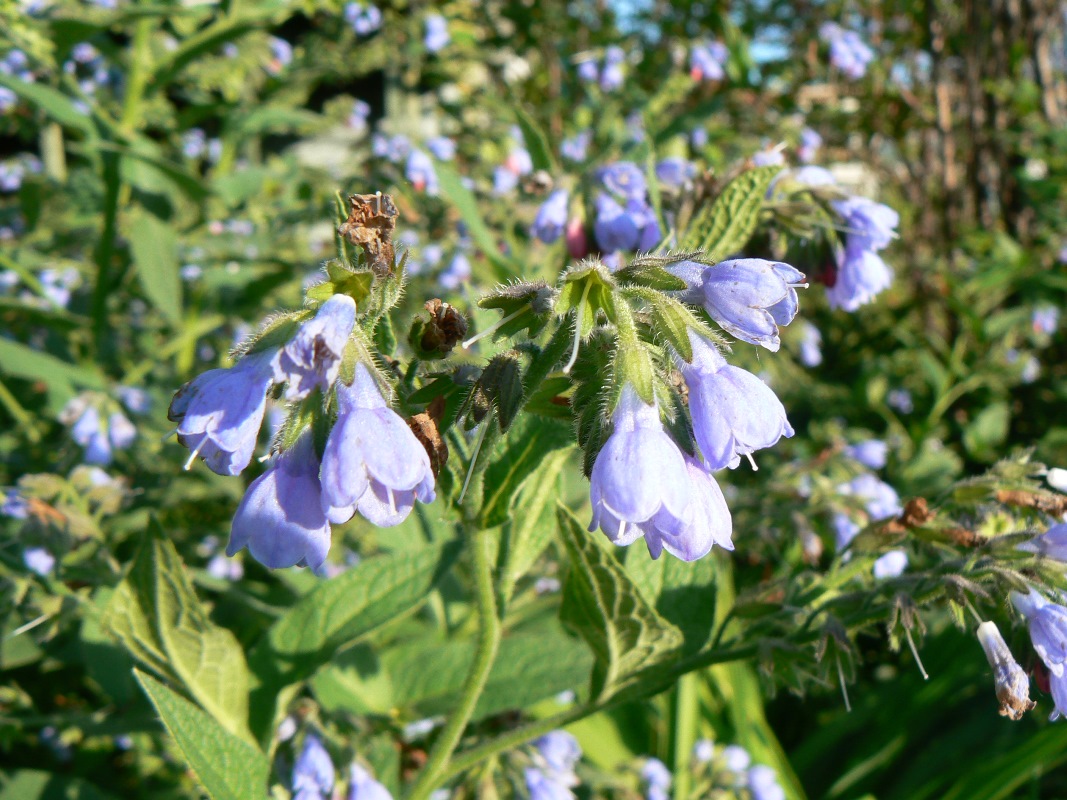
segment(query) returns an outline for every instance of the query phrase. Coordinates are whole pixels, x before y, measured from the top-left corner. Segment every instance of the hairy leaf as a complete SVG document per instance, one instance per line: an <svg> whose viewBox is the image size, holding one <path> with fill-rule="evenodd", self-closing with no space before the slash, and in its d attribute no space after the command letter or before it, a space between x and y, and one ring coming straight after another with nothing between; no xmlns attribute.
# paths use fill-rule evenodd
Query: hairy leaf
<svg viewBox="0 0 1067 800"><path fill-rule="evenodd" d="M740 250L754 233L769 185L782 168L777 165L747 170L730 182L710 206L703 207L694 217L682 244L683 249L705 251L704 259L710 262L719 260Z"/></svg>

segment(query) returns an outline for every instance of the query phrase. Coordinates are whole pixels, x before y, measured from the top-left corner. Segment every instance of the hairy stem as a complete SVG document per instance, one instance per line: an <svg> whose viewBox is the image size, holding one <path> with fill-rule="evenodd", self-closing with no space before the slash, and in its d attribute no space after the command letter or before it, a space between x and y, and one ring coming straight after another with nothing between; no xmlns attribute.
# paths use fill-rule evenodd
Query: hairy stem
<svg viewBox="0 0 1067 800"><path fill-rule="evenodd" d="M492 551L490 537L494 535L494 530L481 530L472 534L470 541L474 570L476 599L479 625L479 638L474 660L466 677L458 704L434 745L426 765L408 795L409 800L425 800L440 783L454 772L449 769L450 760L473 713L490 674L499 646L502 628L498 613L492 575Z"/></svg>

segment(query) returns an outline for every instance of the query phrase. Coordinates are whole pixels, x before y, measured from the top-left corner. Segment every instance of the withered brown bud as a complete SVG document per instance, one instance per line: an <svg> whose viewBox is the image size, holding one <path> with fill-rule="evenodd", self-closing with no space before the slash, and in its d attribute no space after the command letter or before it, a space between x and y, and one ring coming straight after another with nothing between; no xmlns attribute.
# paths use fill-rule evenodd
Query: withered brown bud
<svg viewBox="0 0 1067 800"><path fill-rule="evenodd" d="M408 422L409 426L416 437L425 449L429 457L432 471L436 479L442 466L446 463L449 453L446 443L439 433L437 421L430 413L423 412L413 416ZM427 411L433 411L432 407Z"/></svg>
<svg viewBox="0 0 1067 800"><path fill-rule="evenodd" d="M349 201L351 205L349 217L338 229L338 233L347 238L350 242L361 246L368 257L369 266L376 276L383 277L391 273L394 264L395 252L392 239L399 213L391 195L379 193L369 195L349 195Z"/></svg>
<svg viewBox="0 0 1067 800"><path fill-rule="evenodd" d="M419 315L412 328L410 340L421 358L442 358L464 339L468 330L468 322L453 306L435 298L426 303L424 307L429 316Z"/></svg>

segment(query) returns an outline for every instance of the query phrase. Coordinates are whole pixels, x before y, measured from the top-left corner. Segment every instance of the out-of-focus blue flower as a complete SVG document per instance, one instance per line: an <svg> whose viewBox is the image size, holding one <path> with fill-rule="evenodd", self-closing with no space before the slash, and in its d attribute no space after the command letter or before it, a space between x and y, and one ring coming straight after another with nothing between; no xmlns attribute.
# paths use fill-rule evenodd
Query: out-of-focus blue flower
<svg viewBox="0 0 1067 800"><path fill-rule="evenodd" d="M691 364L678 359L678 364L689 390L689 404L695 438L705 461L710 469L738 466L741 456L749 456L754 451L772 446L783 436L790 437L795 433L787 419L784 407L771 388L753 374L727 363L712 343L690 332L693 357Z"/></svg>
<svg viewBox="0 0 1067 800"><path fill-rule="evenodd" d="M751 756L744 748L739 745L729 745L723 749L722 755L725 767L731 772L740 773L748 769L751 762Z"/></svg>
<svg viewBox="0 0 1067 800"><path fill-rule="evenodd" d="M898 577L906 570L908 563L908 555L902 550L891 550L880 557L874 562L873 569L873 574L876 579L885 579Z"/></svg>
<svg viewBox="0 0 1067 800"><path fill-rule="evenodd" d="M319 476L319 460L314 448L312 432L308 429L290 449L278 455L266 471L250 485L235 514L226 553L231 557L247 545L252 556L263 565L273 569L305 565L316 571L325 562L330 547L331 529L322 508L322 494Z"/></svg>
<svg viewBox="0 0 1067 800"><path fill-rule="evenodd" d="M348 800L393 800L392 796L385 786L374 779L370 772L357 763L351 763L349 770L350 783L349 787Z"/></svg>
<svg viewBox="0 0 1067 800"><path fill-rule="evenodd" d="M181 388L173 399L168 415L171 420L179 423L177 430L179 442L191 450L189 465L199 455L211 470L222 475L237 475L249 464L258 436L266 406L266 393L275 379L273 361L277 351L269 350L245 356L233 368L209 370Z"/></svg>
<svg viewBox="0 0 1067 800"><path fill-rule="evenodd" d="M681 451L663 428L657 407L645 403L629 383L623 389L612 418L614 430L596 457L591 476L590 493L593 513L590 531L600 528L611 541L618 545L629 545L649 531L658 531L678 537L692 521L692 483Z"/></svg>
<svg viewBox="0 0 1067 800"><path fill-rule="evenodd" d="M1040 377L1041 371L1041 364L1037 357L1032 353L1027 355L1020 373L1020 380L1025 384L1030 384L1036 381Z"/></svg>
<svg viewBox="0 0 1067 800"><path fill-rule="evenodd" d="M87 464L107 465L111 463L114 450L124 450L129 448L136 437L136 427L119 411L112 411L105 421L96 405L82 397L77 397L70 401L61 414L61 419L71 424L71 438L84 449L84 459Z"/></svg>
<svg viewBox="0 0 1067 800"><path fill-rule="evenodd" d="M15 519L26 519L29 514L29 503L21 494L17 489L11 488L4 491L0 505L0 515Z"/></svg>
<svg viewBox="0 0 1067 800"><path fill-rule="evenodd" d="M362 134L368 129L368 122L371 112L371 108L367 102L357 99L353 101L352 108L346 120L347 127Z"/></svg>
<svg viewBox="0 0 1067 800"><path fill-rule="evenodd" d="M775 148L765 149L759 151L753 155L751 159L753 166L757 167L776 166L785 165L785 160L784 155L780 149L776 147Z"/></svg>
<svg viewBox="0 0 1067 800"><path fill-rule="evenodd" d="M224 580L232 582L240 580L244 574L244 569L241 561L226 557L223 553L218 553L211 558L205 567L205 571L211 576L219 580Z"/></svg>
<svg viewBox="0 0 1067 800"><path fill-rule="evenodd" d="M574 800L574 795L568 786L559 781L553 776L533 767L527 767L524 771L525 782L530 800Z"/></svg>
<svg viewBox="0 0 1067 800"><path fill-rule="evenodd" d="M835 512L832 518L832 526L834 530L836 547L839 551L844 549L855 537L860 532L861 527L850 518L847 514L840 512Z"/></svg>
<svg viewBox="0 0 1067 800"><path fill-rule="evenodd" d="M625 200L633 199L644 201L646 196L647 184L644 172L637 164L627 161L620 161L603 167L598 171L596 176L604 188L620 199Z"/></svg>
<svg viewBox="0 0 1067 800"><path fill-rule="evenodd" d="M1017 610L1026 618L1034 649L1053 675L1060 678L1065 676L1064 664L1067 660L1067 607L1048 600L1035 590L1031 590L1027 595L1012 591L1010 597Z"/></svg>
<svg viewBox="0 0 1067 800"><path fill-rule="evenodd" d="M287 41L278 37L271 36L269 42L272 58L268 65L267 70L273 75L277 75L292 62L293 56L293 49L291 44Z"/></svg>
<svg viewBox="0 0 1067 800"><path fill-rule="evenodd" d="M43 577L51 574L54 568L56 560L54 556L42 547L32 547L24 550L22 556L24 565L33 572Z"/></svg>
<svg viewBox="0 0 1067 800"><path fill-rule="evenodd" d="M604 58L603 68L600 73L599 82L601 90L605 92L615 91L623 85L625 76L624 69L625 53L621 47L613 45L606 48Z"/></svg>
<svg viewBox="0 0 1067 800"><path fill-rule="evenodd" d="M815 160L823 143L823 139L815 130L805 127L800 134L800 143L797 149L797 155L801 162L805 163L809 163Z"/></svg>
<svg viewBox="0 0 1067 800"><path fill-rule="evenodd" d="M424 152L414 148L408 156L405 172L407 179L411 181L416 191L424 191L430 195L436 195L439 189L438 179L432 159Z"/></svg>
<svg viewBox="0 0 1067 800"><path fill-rule="evenodd" d="M747 775L747 786L752 795L752 800L785 800L785 792L779 784L776 771L771 767L764 765L757 765L749 769Z"/></svg>
<svg viewBox="0 0 1067 800"><path fill-rule="evenodd" d="M455 157L456 149L456 143L450 138L443 136L436 136L427 140L426 145L427 149L432 153L435 158L442 161L450 161Z"/></svg>
<svg viewBox="0 0 1067 800"><path fill-rule="evenodd" d="M360 36L368 36L381 28L382 22L382 14L380 9L373 4L364 4L360 2L348 2L344 8L344 16L346 20L352 27L355 33Z"/></svg>
<svg viewBox="0 0 1067 800"><path fill-rule="evenodd" d="M658 182L664 186L676 189L681 189L696 176L696 165L683 158L677 157L668 157L657 164L655 172Z"/></svg>
<svg viewBox="0 0 1067 800"><path fill-rule="evenodd" d="M893 276L889 267L877 253L851 240L851 235L843 251L838 258L838 267L834 282L827 290L827 297L832 308L840 308L851 313L870 302L881 292L891 285Z"/></svg>
<svg viewBox="0 0 1067 800"><path fill-rule="evenodd" d="M645 761L641 769L641 780L646 784L648 800L667 800L672 780L672 776L669 770L661 760L651 757Z"/></svg>
<svg viewBox="0 0 1067 800"><path fill-rule="evenodd" d="M704 148L708 142L708 131L702 126L698 126L691 131L689 136L691 147L698 150Z"/></svg>
<svg viewBox="0 0 1067 800"><path fill-rule="evenodd" d="M564 158L576 162L582 162L587 158L589 146L592 142L593 135L591 130L587 129L583 129L570 138L564 140L561 144L561 153Z"/></svg>
<svg viewBox="0 0 1067 800"><path fill-rule="evenodd" d="M1052 559L1059 561L1067 562L1067 523L1057 523L1051 527L1044 533L1018 545L1019 550L1040 554Z"/></svg>
<svg viewBox="0 0 1067 800"><path fill-rule="evenodd" d="M431 53L436 53L448 45L451 39L446 18L439 14L431 14L426 17L424 25L424 47Z"/></svg>
<svg viewBox="0 0 1067 800"><path fill-rule="evenodd" d="M876 439L863 441L845 448L845 454L856 461L874 470L882 469L886 465L888 453L888 446L884 441Z"/></svg>
<svg viewBox="0 0 1067 800"><path fill-rule="evenodd" d="M802 364L809 368L817 367L822 363L823 357L821 349L822 338L820 333L816 327L810 323L804 321L799 346L799 359Z"/></svg>
<svg viewBox="0 0 1067 800"><path fill-rule="evenodd" d="M630 141L633 143L643 142L646 137L644 126L644 119L642 114L639 110L635 110L626 116L625 122Z"/></svg>
<svg viewBox="0 0 1067 800"><path fill-rule="evenodd" d="M697 741L693 746L692 757L694 761L703 764L709 763L714 757L714 742L710 739L704 738Z"/></svg>
<svg viewBox="0 0 1067 800"><path fill-rule="evenodd" d="M518 185L518 175L504 165L500 165L494 168L493 177L493 193L498 196L507 194L514 190Z"/></svg>
<svg viewBox="0 0 1067 800"><path fill-rule="evenodd" d="M0 162L0 192L10 193L18 191L21 187L25 171L24 167L19 163L15 161L8 161L4 162Z"/></svg>
<svg viewBox="0 0 1067 800"><path fill-rule="evenodd" d="M410 742L419 740L424 738L438 726L442 722L442 718L438 717L431 717L418 720L405 724L402 731L402 736L405 741Z"/></svg>
<svg viewBox="0 0 1067 800"><path fill-rule="evenodd" d="M797 314L798 300L795 287L802 284L805 276L788 264L753 258L727 260L707 268L701 273L699 287L690 283L690 292L700 291L703 296L703 304L712 318L725 330L739 340L762 346L776 353L780 346L778 325L788 325ZM672 267L681 270L688 261ZM685 279L685 274L674 272Z"/></svg>
<svg viewBox="0 0 1067 800"><path fill-rule="evenodd" d="M335 777L334 767L329 755L319 739L313 734L307 734L303 748L294 765L292 779L293 800L329 800L332 793Z"/></svg>
<svg viewBox="0 0 1067 800"><path fill-rule="evenodd" d="M902 413L908 414L914 410L914 405L910 391L906 389L892 389L887 394L886 401L889 406Z"/></svg>
<svg viewBox="0 0 1067 800"><path fill-rule="evenodd" d="M412 150L411 142L406 136L399 134L392 136L385 136L381 134L374 134L371 142L372 154L378 157L383 157L394 163L398 164L406 159Z"/></svg>
<svg viewBox="0 0 1067 800"><path fill-rule="evenodd" d="M457 251L445 271L441 273L438 279L439 284L447 290L454 291L470 279L472 272L471 264L466 254L461 251Z"/></svg>
<svg viewBox="0 0 1067 800"><path fill-rule="evenodd" d="M335 381L340 367L340 361L354 326L356 309L355 301L347 295L336 294L324 302L313 319L302 324L296 334L279 352L273 364L275 382L288 382L285 398L291 402L305 399L317 385L325 393Z"/></svg>
<svg viewBox="0 0 1067 800"><path fill-rule="evenodd" d="M1001 704L1001 715L1007 716L1016 721L1036 705L1029 699L1029 677L1015 659L995 623L988 621L980 623L976 631L978 640L994 673L995 689L997 697ZM1057 706L1050 719L1056 719L1067 707L1067 703L1062 704L1054 686L1051 688Z"/></svg>
<svg viewBox="0 0 1067 800"><path fill-rule="evenodd" d="M820 29L820 38L829 44L831 64L851 79L856 80L864 76L868 66L874 57L873 51L862 41L857 33L843 28L836 23L827 22Z"/></svg>
<svg viewBox="0 0 1067 800"><path fill-rule="evenodd" d="M563 234L567 224L568 206L568 192L563 189L557 189L551 193L539 209L531 229L531 235L545 243L555 243Z"/></svg>
<svg viewBox="0 0 1067 800"><path fill-rule="evenodd" d="M534 746L544 760L548 770L562 776L573 777L574 769L582 754L581 748L577 740L573 735L558 729L547 734L534 741Z"/></svg>
<svg viewBox="0 0 1067 800"><path fill-rule="evenodd" d="M832 206L841 219L846 232L849 244L858 248L874 251L882 250L889 245L899 224L899 214L890 207L863 197L853 197L840 201L835 201Z"/></svg>
<svg viewBox="0 0 1067 800"><path fill-rule="evenodd" d="M1059 314L1059 310L1053 306L1042 306L1037 308L1032 312L1031 323L1032 329L1035 334L1042 334L1051 335L1055 333L1058 326Z"/></svg>
<svg viewBox="0 0 1067 800"><path fill-rule="evenodd" d="M69 305L72 294L72 290L79 280L79 274L75 268L62 269L46 268L40 272L37 276L46 297L58 307L65 308Z"/></svg>
<svg viewBox="0 0 1067 800"><path fill-rule="evenodd" d="M694 44L690 50L690 75L695 80L721 81L726 77L725 67L729 54L725 45L718 41L707 41Z"/></svg>
<svg viewBox="0 0 1067 800"><path fill-rule="evenodd" d="M601 249L607 252L636 249L640 236L640 230L637 226L637 221L617 202L609 195L601 193L595 199L596 218L594 224L594 234Z"/></svg>
<svg viewBox="0 0 1067 800"><path fill-rule="evenodd" d="M0 87L0 113L4 113L17 105L18 101L18 97L14 91L6 87Z"/></svg>
<svg viewBox="0 0 1067 800"><path fill-rule="evenodd" d="M532 158L528 150L525 147L517 146L511 149L505 161L504 166L515 175L520 177L529 174L533 172L533 163Z"/></svg>
<svg viewBox="0 0 1067 800"><path fill-rule="evenodd" d="M322 463L322 509L331 522L343 523L357 512L376 525L386 527L396 525L406 519L417 499L428 504L435 499L433 474L427 452L401 417L389 407L369 370L361 363L356 366L353 385L337 385L338 419L327 440Z"/></svg>
<svg viewBox="0 0 1067 800"><path fill-rule="evenodd" d="M837 486L840 495L858 498L864 505L867 513L872 521L878 521L899 515L903 511L897 492L890 486L873 475L863 473L847 483Z"/></svg>
<svg viewBox="0 0 1067 800"><path fill-rule="evenodd" d="M577 63L577 74L580 80L585 83L593 83L598 81L599 75L599 69L596 61L592 59L588 59Z"/></svg>
<svg viewBox="0 0 1067 800"><path fill-rule="evenodd" d="M182 134L182 152L187 158L194 159L200 158L206 152L207 140L205 132L199 128L193 128Z"/></svg>
<svg viewBox="0 0 1067 800"><path fill-rule="evenodd" d="M115 393L119 400L132 412L138 414L147 414L151 407L151 399L146 391L137 387L123 386L116 387Z"/></svg>

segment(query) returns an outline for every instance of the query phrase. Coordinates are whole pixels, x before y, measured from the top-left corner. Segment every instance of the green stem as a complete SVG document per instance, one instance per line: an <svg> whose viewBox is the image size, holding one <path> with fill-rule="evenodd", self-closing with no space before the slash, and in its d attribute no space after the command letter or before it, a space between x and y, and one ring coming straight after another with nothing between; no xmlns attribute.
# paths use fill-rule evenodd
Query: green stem
<svg viewBox="0 0 1067 800"><path fill-rule="evenodd" d="M136 23L130 52L131 57L126 90L120 123L123 132L128 135L136 131L139 127L141 104L147 82L150 57L150 39L154 22L151 18L143 17Z"/></svg>
<svg viewBox="0 0 1067 800"><path fill-rule="evenodd" d="M479 637L474 660L467 675L458 704L435 742L426 765L407 796L409 800L425 800L451 772L449 766L452 757L488 680L500 643L502 628L497 609L492 572L492 537L496 532L491 529L474 532L470 539L473 562L479 627Z"/></svg>
<svg viewBox="0 0 1067 800"><path fill-rule="evenodd" d="M676 690L676 703L674 729L674 800L685 800L690 794L690 760L699 722L699 675L695 672L684 675L679 679Z"/></svg>

